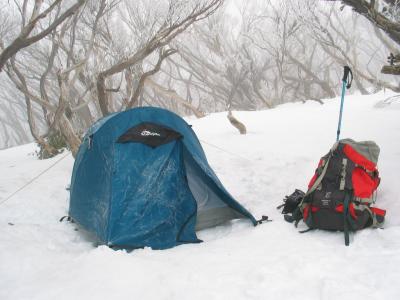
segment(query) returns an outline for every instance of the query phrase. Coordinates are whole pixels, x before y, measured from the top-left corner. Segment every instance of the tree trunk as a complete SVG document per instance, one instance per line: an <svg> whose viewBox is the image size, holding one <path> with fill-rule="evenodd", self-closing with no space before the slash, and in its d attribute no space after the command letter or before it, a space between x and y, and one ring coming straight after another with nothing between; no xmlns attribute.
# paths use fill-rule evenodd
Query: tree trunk
<svg viewBox="0 0 400 300"><path fill-rule="evenodd" d="M63 113L58 121L58 123L60 131L64 137L69 147L74 158L75 158L79 148L81 141L79 137L75 132L70 122L67 117Z"/></svg>
<svg viewBox="0 0 400 300"><path fill-rule="evenodd" d="M241 135L242 134L246 134L247 132L245 125L239 121L235 118L230 110L229 111L227 117L231 124L236 128L237 128Z"/></svg>

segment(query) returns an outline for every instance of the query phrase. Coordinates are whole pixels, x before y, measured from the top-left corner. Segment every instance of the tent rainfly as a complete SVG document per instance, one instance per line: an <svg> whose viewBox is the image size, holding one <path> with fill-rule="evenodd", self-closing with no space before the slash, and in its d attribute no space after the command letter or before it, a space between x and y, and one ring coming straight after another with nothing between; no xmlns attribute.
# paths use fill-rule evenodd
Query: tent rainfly
<svg viewBox="0 0 400 300"><path fill-rule="evenodd" d="M101 119L88 130L80 147L75 162L71 182L69 216L82 227L95 235L99 243L120 248L139 248L148 246L154 249L166 249L180 244L201 242L196 235L196 231L218 225L233 219L246 218L256 225L256 219L227 192L209 165L199 141L191 127L179 116L165 109L149 107L141 107L113 114Z"/></svg>

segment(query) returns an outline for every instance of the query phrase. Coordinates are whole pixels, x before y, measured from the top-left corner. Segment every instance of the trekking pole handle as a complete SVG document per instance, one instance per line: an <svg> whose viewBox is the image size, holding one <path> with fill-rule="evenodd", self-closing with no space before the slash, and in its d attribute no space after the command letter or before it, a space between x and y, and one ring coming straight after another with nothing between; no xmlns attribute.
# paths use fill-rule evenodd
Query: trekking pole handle
<svg viewBox="0 0 400 300"><path fill-rule="evenodd" d="M344 66L344 74L342 80L343 81L347 83L346 87L348 90L351 86L353 79L353 74L349 66Z"/></svg>

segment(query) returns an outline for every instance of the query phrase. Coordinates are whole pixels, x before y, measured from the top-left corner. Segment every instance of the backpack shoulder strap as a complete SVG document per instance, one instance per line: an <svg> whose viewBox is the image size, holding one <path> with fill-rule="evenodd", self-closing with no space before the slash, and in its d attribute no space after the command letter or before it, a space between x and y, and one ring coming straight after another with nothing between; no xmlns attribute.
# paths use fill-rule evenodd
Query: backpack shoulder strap
<svg viewBox="0 0 400 300"><path fill-rule="evenodd" d="M314 183L308 190L304 196L303 199L310 194L316 190L316 189L320 184L326 173L329 163L330 160L334 151L336 150L339 144L339 142L336 142L331 149L328 155L328 157L324 165L323 169L321 173L315 181ZM299 204L302 205L302 203Z"/></svg>

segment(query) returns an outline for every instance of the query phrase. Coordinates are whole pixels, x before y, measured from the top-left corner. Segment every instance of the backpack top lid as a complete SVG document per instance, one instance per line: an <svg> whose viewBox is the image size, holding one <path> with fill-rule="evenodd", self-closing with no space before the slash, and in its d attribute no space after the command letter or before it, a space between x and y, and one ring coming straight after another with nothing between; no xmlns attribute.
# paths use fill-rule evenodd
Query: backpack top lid
<svg viewBox="0 0 400 300"><path fill-rule="evenodd" d="M328 154L321 158L318 165L318 168L309 182L308 187L307 195L313 192L320 184L327 172L332 175L329 176L341 176L340 168L332 168L328 170L329 161L333 159L338 163L337 154L341 157L344 156L353 163L347 165L348 174L352 174L354 166L360 167L366 171L373 173L377 172L377 163L380 150L379 146L373 141L365 141L357 142L351 139L342 139L334 144ZM335 152L337 155L332 156ZM335 175L332 174L334 171Z"/></svg>
<svg viewBox="0 0 400 300"><path fill-rule="evenodd" d="M344 144L343 150L347 157L351 160L358 165L362 166L370 171L375 171L380 151L379 146L373 141L365 141L357 142L351 139L343 139L336 143L334 147L338 145L339 143Z"/></svg>

